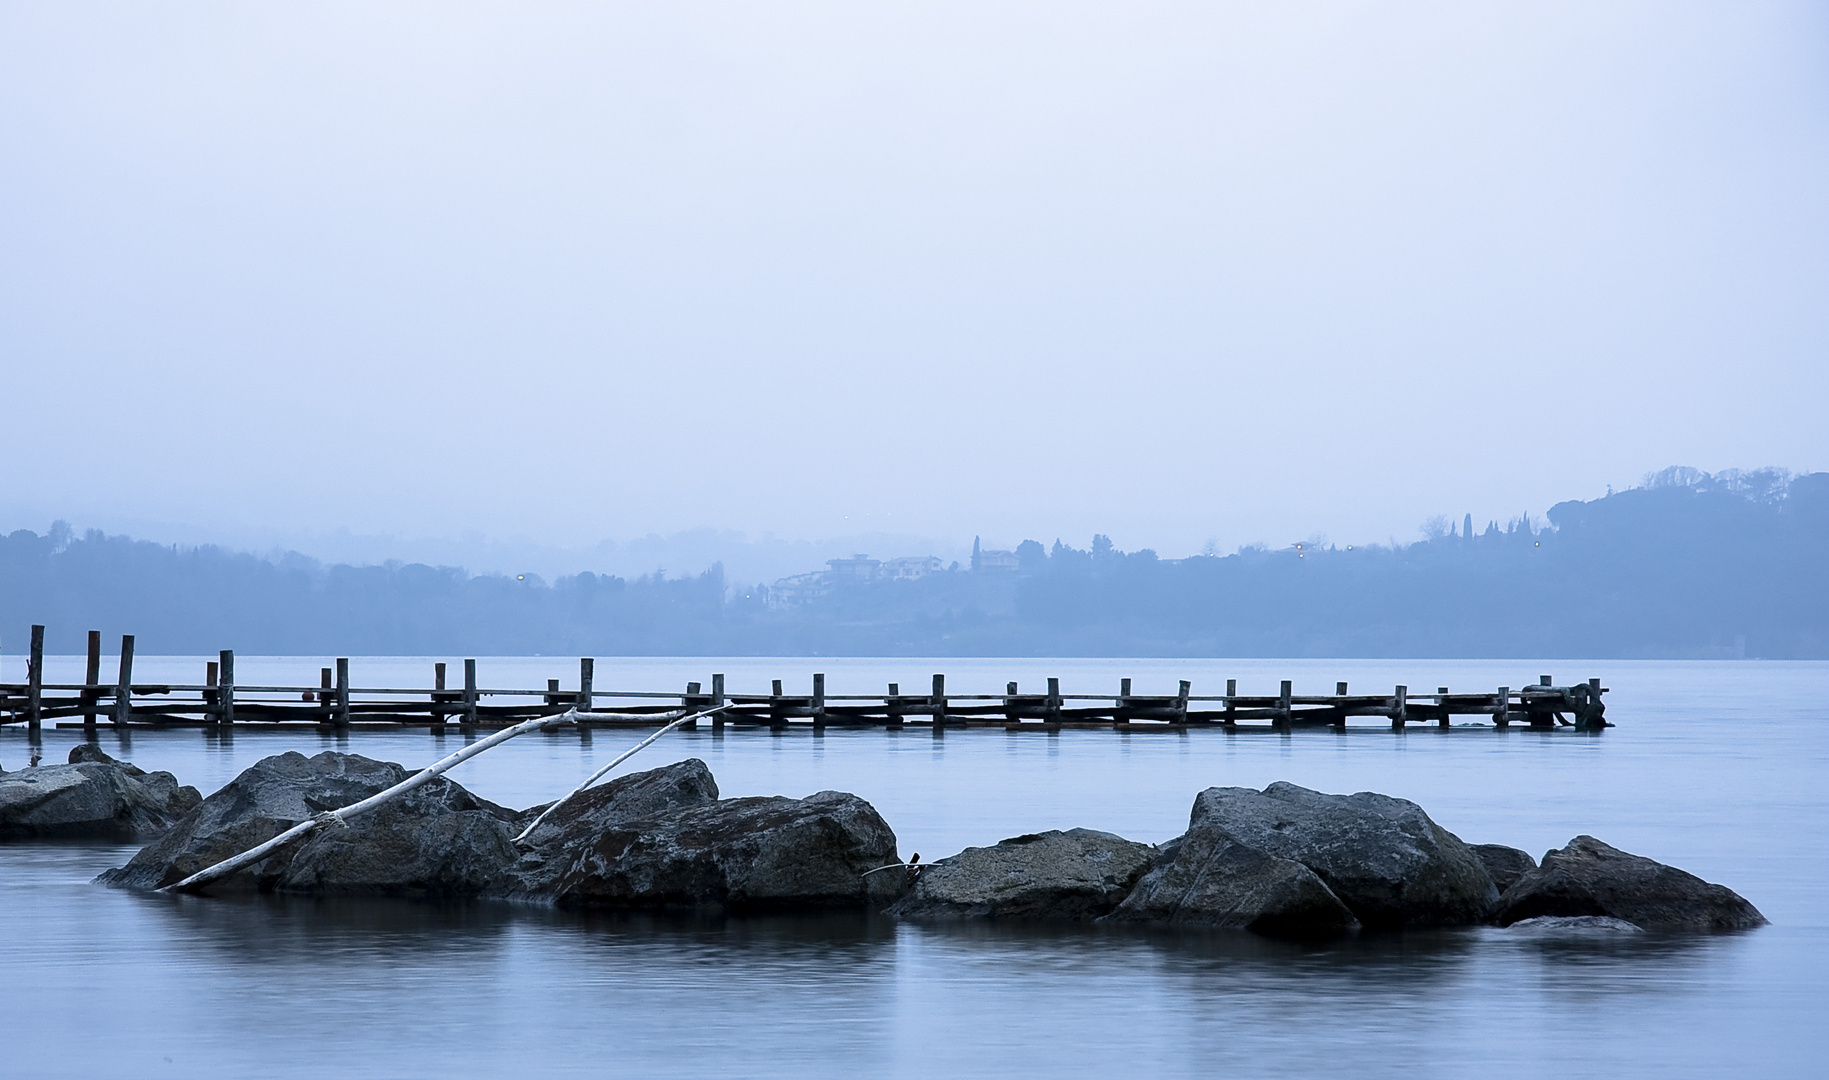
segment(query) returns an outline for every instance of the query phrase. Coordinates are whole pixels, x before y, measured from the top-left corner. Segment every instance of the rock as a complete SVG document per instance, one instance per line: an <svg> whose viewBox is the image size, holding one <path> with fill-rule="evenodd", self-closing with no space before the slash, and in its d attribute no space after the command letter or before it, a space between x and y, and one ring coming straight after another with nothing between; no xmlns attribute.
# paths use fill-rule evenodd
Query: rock
<svg viewBox="0 0 1829 1080"><path fill-rule="evenodd" d="M546 831L537 849L519 862L497 895L570 907L637 909L712 909L735 913L845 908L879 910L905 889L906 873L899 868L866 875L865 871L899 862L894 833L870 804L854 795L826 790L803 799L758 796L692 804L693 792L674 786L682 802L622 821L599 813L581 813L562 828Z"/></svg>
<svg viewBox="0 0 1829 1080"><path fill-rule="evenodd" d="M1121 901L1156 860L1157 848L1103 832L1078 828L1014 837L991 847L973 847L921 869L911 890L889 909L889 915L912 920L937 920L966 918L1043 920L1086 922L1108 913Z"/></svg>
<svg viewBox="0 0 1829 1080"><path fill-rule="evenodd" d="M1359 928L1354 914L1314 872L1298 862L1273 856L1239 842L1223 828L1211 823L1196 823L1183 837L1164 846L1161 860L1103 922L1247 930L1274 937L1305 938L1336 937Z"/></svg>
<svg viewBox="0 0 1829 1080"><path fill-rule="evenodd" d="M1451 833L1439 826L1415 803L1369 792L1343 796L1324 794L1281 781L1259 792L1246 788L1210 788L1196 797L1190 825L1217 828L1241 845L1270 856L1300 863L1315 873L1367 928L1438 927L1484 923L1498 897L1495 885L1476 853Z"/></svg>
<svg viewBox="0 0 1829 1080"><path fill-rule="evenodd" d="M473 796L453 781L440 777L346 826L321 829L206 887L208 893L293 891L318 895L471 895L498 879L516 857L510 842L517 814ZM128 888L157 889L251 848L324 811L343 808L404 780L410 774L402 765L328 751L310 758L290 751L256 763L203 802L163 838L142 850L125 867L105 873L97 881Z"/></svg>
<svg viewBox="0 0 1829 1080"><path fill-rule="evenodd" d="M1537 862L1530 854L1520 849L1494 844L1473 845L1471 849L1492 878L1496 888L1502 893L1526 873L1537 867Z"/></svg>
<svg viewBox="0 0 1829 1080"><path fill-rule="evenodd" d="M81 743L71 750L68 764L33 767L0 775L0 839L41 838L123 840L145 840L161 835L200 803L201 797L194 787L181 786L170 772L148 772L113 758L92 744Z"/></svg>
<svg viewBox="0 0 1829 1080"><path fill-rule="evenodd" d="M1529 935L1554 936L1592 934L1643 934L1643 929L1632 923L1605 916L1539 916L1517 922L1508 927L1506 932Z"/></svg>
<svg viewBox="0 0 1829 1080"><path fill-rule="evenodd" d="M1581 835L1563 848L1547 852L1540 865L1506 889L1494 913L1494 921L1504 927L1542 916L1578 917L1601 916L1623 920L1648 930L1710 931L1744 929L1765 925L1767 921L1754 906L1727 887L1709 883L1682 870L1618 850L1590 836Z"/></svg>

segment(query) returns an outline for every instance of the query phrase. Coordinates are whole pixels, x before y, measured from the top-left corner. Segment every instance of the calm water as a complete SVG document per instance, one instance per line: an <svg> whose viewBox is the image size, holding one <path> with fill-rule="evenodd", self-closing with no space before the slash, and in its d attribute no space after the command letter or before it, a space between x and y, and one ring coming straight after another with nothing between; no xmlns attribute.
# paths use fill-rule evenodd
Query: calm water
<svg viewBox="0 0 1829 1080"><path fill-rule="evenodd" d="M1463 839L1545 850L1582 831L1737 888L1773 919L1773 927L1739 936L1587 946L1521 941L1496 931L1413 934L1308 949L1237 938L924 930L866 918L703 923L576 917L483 905L451 909L410 903L231 902L132 896L86 884L132 847L0 846L0 1073L8 1077L612 1075L616 1076L1065 1075L1638 1076L1821 1075L1829 1040L1820 1014L1829 994L1829 664L1413 661L645 660L599 662L599 688L664 689L723 670L737 691L826 671L830 693L875 691L889 679L917 689L941 669L952 692L995 691L1012 676L1035 688L1059 674L1067 692L1105 690L1133 675L1139 692L1170 692L1177 677L1215 693L1232 676L1250 693L1292 676L1298 693L1389 687L1474 689L1604 675L1616 728L1599 737L1477 729L1276 736L951 733L678 733L635 759L644 768L695 755L709 762L725 795L857 791L882 810L909 852L933 858L1026 831L1081 825L1157 842L1179 833L1201 787L1289 780L1326 791L1377 790L1417 800ZM454 776L484 796L516 806L547 800L642 736L599 732L523 738L461 767ZM261 755L341 747L317 736L243 734L227 745L191 731L136 735L124 750L106 733L103 746L211 791ZM354 734L348 748L418 766L462 744L424 734ZM483 661L483 685L535 685L554 674L575 687L575 660L504 658ZM314 682L320 658L240 658L239 682ZM354 665L358 686L427 683L429 660L366 657ZM141 658L137 678L196 681L200 658ZM16 769L28 753L23 731L0 732L0 762ZM76 735L46 732L46 760L63 760ZM54 658L50 680L79 679L81 659ZM0 681L19 678L13 656L0 662Z"/></svg>

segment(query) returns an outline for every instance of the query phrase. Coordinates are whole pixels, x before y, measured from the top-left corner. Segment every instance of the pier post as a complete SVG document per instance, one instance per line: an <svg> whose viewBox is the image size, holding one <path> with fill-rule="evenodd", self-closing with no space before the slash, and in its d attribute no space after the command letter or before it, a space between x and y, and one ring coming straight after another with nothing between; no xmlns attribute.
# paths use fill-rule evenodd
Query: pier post
<svg viewBox="0 0 1829 1080"><path fill-rule="evenodd" d="M350 724L350 679L348 658L337 658L335 662L336 670L335 703L334 724L340 730L347 730Z"/></svg>
<svg viewBox="0 0 1829 1080"><path fill-rule="evenodd" d="M131 682L135 640L134 635L123 635L119 659L118 676L115 691L112 720L115 727L125 728L131 716Z"/></svg>
<svg viewBox="0 0 1829 1080"><path fill-rule="evenodd" d="M318 703L317 712L320 724L329 725L333 724L334 712L334 673L332 667L321 667L320 672L320 687L317 697Z"/></svg>
<svg viewBox="0 0 1829 1080"><path fill-rule="evenodd" d="M43 673L43 657L45 626L37 624L31 625L27 675L27 715L29 732L35 745L41 726Z"/></svg>
<svg viewBox="0 0 1829 1080"><path fill-rule="evenodd" d="M787 719L785 715L785 707L781 700L783 695L783 689L782 680L775 679L771 681L771 699L769 713L771 730L783 730L787 725Z"/></svg>
<svg viewBox="0 0 1829 1080"><path fill-rule="evenodd" d="M580 658L580 685L577 701L577 707L580 712L589 712L592 708L594 685L594 658Z"/></svg>
<svg viewBox="0 0 1829 1080"><path fill-rule="evenodd" d="M1407 718L1407 686L1400 684L1395 687L1391 712L1392 730L1399 732L1404 731Z"/></svg>
<svg viewBox="0 0 1829 1080"><path fill-rule="evenodd" d="M1509 726L1509 687L1502 686L1496 691L1494 713L1496 727L1503 729Z"/></svg>
<svg viewBox="0 0 1829 1080"><path fill-rule="evenodd" d="M903 726L903 716L902 707L899 701L899 683L889 682L885 699L885 712L886 716L885 727L899 729Z"/></svg>
<svg viewBox="0 0 1829 1080"><path fill-rule="evenodd" d="M1047 681L1048 685L1048 690L1045 708L1045 722L1059 723L1061 719L1062 697L1060 689L1060 678L1051 676Z"/></svg>
<svg viewBox="0 0 1829 1080"><path fill-rule="evenodd" d="M1129 706L1129 700L1132 695L1133 680L1128 676L1120 679L1120 689L1118 697L1115 702L1112 717L1114 725L1128 723L1131 719L1131 710Z"/></svg>
<svg viewBox="0 0 1829 1080"><path fill-rule="evenodd" d="M82 693L83 724L86 737L93 742L97 721L97 709L100 693L101 634L99 630L89 630L87 637L87 660L85 672L85 687Z"/></svg>
<svg viewBox="0 0 1829 1080"><path fill-rule="evenodd" d="M1188 701L1191 690L1191 682L1187 680L1180 680L1177 698L1175 705L1175 717L1174 722L1182 724L1187 723Z"/></svg>
<svg viewBox="0 0 1829 1080"><path fill-rule="evenodd" d="M1445 730L1450 729L1452 725L1447 703L1448 687L1438 687L1437 696L1437 703L1441 710L1441 714L1438 720L1439 728Z"/></svg>
<svg viewBox="0 0 1829 1080"><path fill-rule="evenodd" d="M465 682L463 702L464 708L463 727L473 730L477 723L477 711L478 691L475 659L469 658L464 661L464 674Z"/></svg>
<svg viewBox="0 0 1829 1080"><path fill-rule="evenodd" d="M217 699L217 689L219 674L219 661L206 661L205 688L202 692L202 700L205 706L205 716L214 716Z"/></svg>
<svg viewBox="0 0 1829 1080"><path fill-rule="evenodd" d="M1333 719L1333 725L1339 731L1344 732L1347 728L1347 704L1342 700ZM1336 696L1343 699L1348 696L1348 683L1343 681L1336 684Z"/></svg>
<svg viewBox="0 0 1829 1080"><path fill-rule="evenodd" d="M436 735L443 735L445 726L444 699L447 688L447 666L445 662L434 662L434 691L432 695L431 720L431 732Z"/></svg>
<svg viewBox="0 0 1829 1080"><path fill-rule="evenodd" d="M683 712L691 712L704 707L705 697L701 694L702 685L696 681L688 681L681 702L681 708ZM682 725L680 730L698 730L698 720L694 719Z"/></svg>
<svg viewBox="0 0 1829 1080"><path fill-rule="evenodd" d="M726 698L725 683L725 677L723 673L713 673L711 680L711 708L717 708L723 706ZM723 713L716 713L712 718L713 732L721 731L725 721Z"/></svg>
<svg viewBox="0 0 1829 1080"><path fill-rule="evenodd" d="M1275 730L1286 732L1290 730L1290 720L1292 705L1292 680L1282 680L1280 684L1279 699L1276 719L1272 722Z"/></svg>
<svg viewBox="0 0 1829 1080"><path fill-rule="evenodd" d="M232 650L221 650L219 654L220 672L218 686L218 720L221 725L227 726L234 724L234 654Z"/></svg>
<svg viewBox="0 0 1829 1080"><path fill-rule="evenodd" d="M811 709L815 731L822 731L826 723L825 704L825 675L821 673L814 673Z"/></svg>
<svg viewBox="0 0 1829 1080"><path fill-rule="evenodd" d="M943 734L946 721L946 699L944 685L945 676L937 672L932 678L932 689L930 700L933 718L933 735L940 738Z"/></svg>
<svg viewBox="0 0 1829 1080"><path fill-rule="evenodd" d="M1222 721L1223 726L1229 729L1236 729L1236 704L1235 700L1237 689L1237 679L1227 679L1226 686L1224 717Z"/></svg>

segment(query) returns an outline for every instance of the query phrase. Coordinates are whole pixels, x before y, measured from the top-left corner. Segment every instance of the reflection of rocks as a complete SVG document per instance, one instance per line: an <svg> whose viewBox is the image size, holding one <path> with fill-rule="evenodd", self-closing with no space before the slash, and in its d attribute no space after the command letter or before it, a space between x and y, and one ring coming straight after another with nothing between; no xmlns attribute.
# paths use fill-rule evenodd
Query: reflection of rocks
<svg viewBox="0 0 1829 1080"><path fill-rule="evenodd" d="M1707 882L1681 870L1615 848L1585 834L1575 838L1564 848L1547 852L1541 864L1514 883L1500 899L1494 918L1499 925L1511 925L1542 916L1582 917L1602 916L1623 920L1645 929L1702 931L1743 929L1764 925L1766 921L1756 908L1729 888Z"/></svg>
<svg viewBox="0 0 1829 1080"><path fill-rule="evenodd" d="M331 824L204 888L211 894L254 891L316 895L498 896L578 907L797 910L883 907L903 889L907 874L898 869L865 876L864 871L898 862L894 833L869 804L853 795L827 791L802 799L772 798L718 800L716 783L702 762L691 760L595 787L554 813L519 850L511 841L532 812L515 813L476 797L443 776L341 826ZM242 852L322 812L349 806L407 778L402 766L328 751L309 758L293 752L263 759L194 809L172 832L98 880L125 887L156 890Z"/></svg>
<svg viewBox="0 0 1829 1080"><path fill-rule="evenodd" d="M72 839L144 840L161 835L201 801L196 788L179 785L171 772L146 772L128 763L115 760L93 744L83 743L72 749L67 764L35 767L0 774L0 839L39 838Z"/></svg>
<svg viewBox="0 0 1829 1080"><path fill-rule="evenodd" d="M1492 878L1497 889L1502 893L1525 874L1537 867L1536 860L1524 850L1497 844L1473 845L1471 849Z"/></svg>
<svg viewBox="0 0 1829 1080"><path fill-rule="evenodd" d="M1079 828L1017 837L986 848L972 848L923 868L912 889L888 911L899 918L925 920L966 918L1021 919L1084 922L1107 913L1128 895L1134 885L1155 860L1156 848L1107 833Z"/></svg>
<svg viewBox="0 0 1829 1080"><path fill-rule="evenodd" d="M455 783L441 776L345 826L325 827L204 888L208 893L294 892L318 895L472 895L480 892L515 855L509 843L515 813L477 798ZM404 767L351 754L324 752L310 758L292 751L259 761L211 796L161 840L142 850L123 868L105 873L99 881L144 890L163 887L266 841L317 814L351 805L408 778Z"/></svg>
<svg viewBox="0 0 1829 1080"><path fill-rule="evenodd" d="M1526 935L1549 936L1635 934L1645 933L1638 925L1618 919L1604 916L1539 916L1517 922L1506 928L1508 933Z"/></svg>

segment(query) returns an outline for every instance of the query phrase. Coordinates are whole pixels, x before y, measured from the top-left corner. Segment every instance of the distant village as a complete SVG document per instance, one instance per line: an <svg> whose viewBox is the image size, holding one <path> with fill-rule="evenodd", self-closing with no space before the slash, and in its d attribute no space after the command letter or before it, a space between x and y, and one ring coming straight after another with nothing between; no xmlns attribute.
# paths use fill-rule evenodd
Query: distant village
<svg viewBox="0 0 1829 1080"><path fill-rule="evenodd" d="M779 609L796 607L815 601L838 588L874 582L914 581L932 574L962 569L957 561L949 564L934 556L905 556L879 560L863 554L827 560L828 569L778 579L768 590L768 607ZM983 549L974 541L972 572L991 574L1015 573L1022 565L1014 550Z"/></svg>

